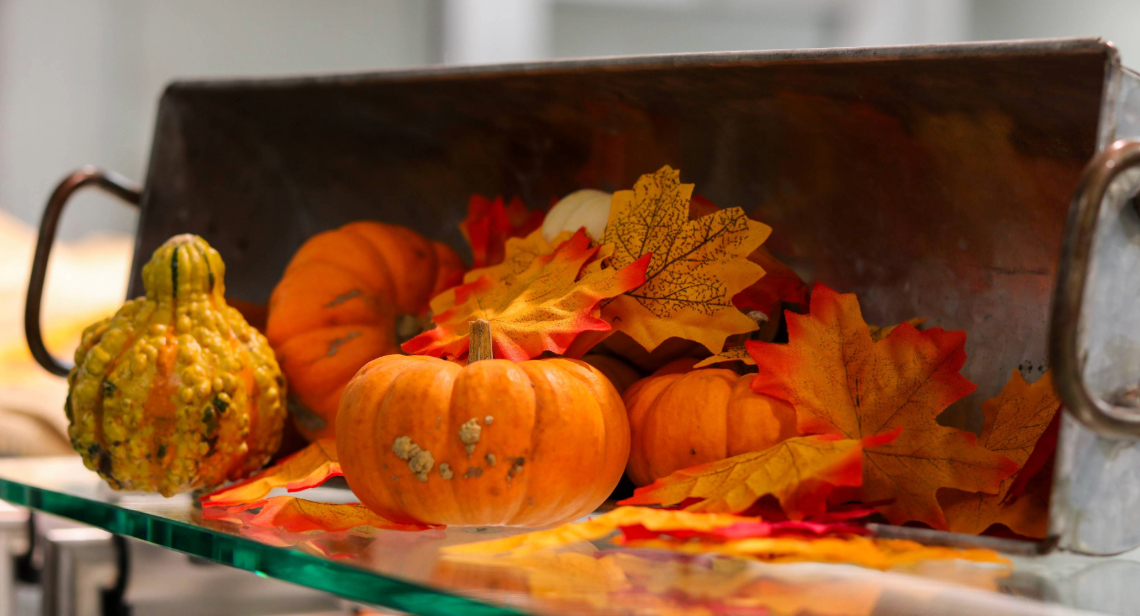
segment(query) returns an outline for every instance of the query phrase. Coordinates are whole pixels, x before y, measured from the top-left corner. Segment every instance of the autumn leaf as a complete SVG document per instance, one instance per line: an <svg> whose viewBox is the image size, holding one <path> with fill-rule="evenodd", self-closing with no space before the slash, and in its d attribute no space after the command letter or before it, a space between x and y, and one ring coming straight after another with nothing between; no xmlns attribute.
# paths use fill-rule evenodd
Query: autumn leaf
<svg viewBox="0 0 1140 616"><path fill-rule="evenodd" d="M1061 402L1054 386L1051 371L1046 373L1030 386L1017 369L998 396L982 403L982 410L984 418L983 429L977 444L1011 459L1020 469L1029 459L1036 445L1058 412ZM1048 515L1045 499L1029 497L1006 502L1006 498L1015 481L1015 476L1003 480L996 494L971 493L959 490L941 490L938 497L951 531L974 534L982 533L994 524L1003 524L1014 532L1025 536L1039 538L1045 535Z"/></svg>
<svg viewBox="0 0 1140 616"><path fill-rule="evenodd" d="M562 354L578 334L585 331L610 329L610 325L595 314L600 301L616 296L641 285L650 255L617 269L599 269L578 278L583 268L598 251L582 229L557 247L552 253L538 257L524 270L516 275L495 281L489 275L456 288L454 294L455 304L448 307L432 305L437 327L406 342L401 348L407 353L456 358L465 355L469 346L469 321L483 319L491 323L494 357L518 362L533 358L545 351Z"/></svg>
<svg viewBox="0 0 1140 616"><path fill-rule="evenodd" d="M599 540L608 536L622 527L639 525L651 530L667 530L680 529L709 530L742 522L756 521L756 518L719 514L700 513L639 507L620 507L582 522L561 525L552 529L487 541L444 547L442 552L456 554L491 554L500 553L523 554L545 549L564 546L583 541Z"/></svg>
<svg viewBox="0 0 1140 616"><path fill-rule="evenodd" d="M912 565L932 560L962 560L985 563L1010 564L1008 560L992 550L984 549L960 549L936 546L926 546L913 541L886 539L851 535L843 537L801 538L785 537L753 538L722 542L676 541L653 539L626 542L626 547L646 547L668 549L691 554L715 553L779 563L799 562L842 563L883 570Z"/></svg>
<svg viewBox="0 0 1140 616"><path fill-rule="evenodd" d="M750 538L773 537L820 537L827 536L868 535L872 532L864 526L848 522L830 523L811 522L804 520L793 520L774 522L757 520L748 522L739 522L731 525L708 530L681 529L677 530L651 530L641 525L621 527L623 542L649 539L696 540L705 541L729 541Z"/></svg>
<svg viewBox="0 0 1140 616"><path fill-rule="evenodd" d="M540 210L528 210L518 197L511 198L509 205L504 205L503 196L498 196L492 200L480 195L472 195L468 204L468 214L464 221L460 223L459 228L471 247L473 258L473 267L480 268L499 264L504 260L507 239L527 236L541 226L545 214Z"/></svg>
<svg viewBox="0 0 1140 616"><path fill-rule="evenodd" d="M847 439L862 439L901 430L894 442L864 449L863 501L895 500L881 510L893 524L918 520L940 530L948 527L935 495L939 487L996 493L1002 480L1010 476L1018 466L1012 461L977 444L973 433L939 425L935 419L948 405L972 392L976 387L958 372L965 361L965 334L935 328L920 332L908 323L899 324L884 340L873 342L854 294L841 295L819 284L811 294L810 316L786 313L789 344L746 342L759 371L752 384L754 391L790 402L797 412L799 431L804 434L832 434Z"/></svg>
<svg viewBox="0 0 1140 616"><path fill-rule="evenodd" d="M614 267L623 267L652 254L646 274L645 283L608 303L603 310L604 318L650 351L672 336L697 341L714 353L721 351L726 337L755 330L756 324L732 304L732 297L762 277L765 270L746 258L768 238L771 228L749 219L740 208L721 209L693 220L688 215L693 185L680 183L679 172L667 166L654 173L642 176L633 189L615 193L603 241L615 245Z"/></svg>
<svg viewBox="0 0 1140 616"><path fill-rule="evenodd" d="M882 326L868 325L872 341L877 342L889 336L898 325ZM928 320L928 318L913 318L906 321L906 322L916 328L920 325Z"/></svg>
<svg viewBox="0 0 1140 616"><path fill-rule="evenodd" d="M808 287L796 272L781 262L764 247L760 245L747 259L760 266L766 272L762 278L732 297L733 304L742 311L758 310L770 316L783 304L797 310L807 309L808 299Z"/></svg>
<svg viewBox="0 0 1140 616"><path fill-rule="evenodd" d="M832 488L838 486L859 486L862 481L863 444L858 440L841 440L829 437L810 436L790 438L762 451L748 453L680 470L635 491L633 496L618 503L624 505L674 505L693 498L703 499L688 506L686 510L736 514L747 509L763 496L770 494L775 496L787 516L794 519L823 511Z"/></svg>
<svg viewBox="0 0 1140 616"><path fill-rule="evenodd" d="M304 500L291 496L278 496L233 507L203 507L203 519L222 519L239 520L247 526L255 527L276 528L289 532L303 532L315 530L332 531L342 531L363 526L392 530L423 530L431 527L419 525L398 524L382 518L360 503L333 504Z"/></svg>
<svg viewBox="0 0 1140 616"><path fill-rule="evenodd" d="M695 364L693 368L699 368L721 363L733 361L740 361L747 365L755 365L755 362L749 354L745 346L735 346L726 349L720 353L709 357Z"/></svg>
<svg viewBox="0 0 1140 616"><path fill-rule="evenodd" d="M1021 469L1013 476L1014 480L1008 491L1004 502L1008 503L1024 494L1030 485L1039 475L1050 474L1049 483L1051 488L1051 471L1054 463L1062 413L1057 412L1043 434L1039 438L1028 460L1023 464Z"/></svg>
<svg viewBox="0 0 1140 616"><path fill-rule="evenodd" d="M317 440L299 451L279 461L274 465L241 482L203 496L201 500L204 507L226 506L253 502L262 499L275 488L285 487L290 493L318 486L333 477L344 476L338 460L335 438Z"/></svg>

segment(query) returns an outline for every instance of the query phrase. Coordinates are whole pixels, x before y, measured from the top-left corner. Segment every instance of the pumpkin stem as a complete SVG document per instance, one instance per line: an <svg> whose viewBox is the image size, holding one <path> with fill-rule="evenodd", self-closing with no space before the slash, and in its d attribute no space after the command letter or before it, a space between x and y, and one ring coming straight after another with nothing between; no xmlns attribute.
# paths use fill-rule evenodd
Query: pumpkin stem
<svg viewBox="0 0 1140 616"><path fill-rule="evenodd" d="M489 321L482 319L478 319L473 321L469 322L470 332L470 340L468 356L468 365L474 362L493 358L492 339Z"/></svg>

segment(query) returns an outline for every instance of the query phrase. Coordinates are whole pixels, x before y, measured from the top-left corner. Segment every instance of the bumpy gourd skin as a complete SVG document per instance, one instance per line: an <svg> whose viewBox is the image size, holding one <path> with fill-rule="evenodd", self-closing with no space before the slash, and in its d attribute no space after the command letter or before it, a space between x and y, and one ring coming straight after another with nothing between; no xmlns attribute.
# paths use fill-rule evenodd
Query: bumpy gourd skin
<svg viewBox="0 0 1140 616"><path fill-rule="evenodd" d="M285 413L285 383L268 341L224 301L224 265L218 253L198 236L181 234L162 244L142 271L147 297L130 300L113 316L85 329L69 379L70 392L65 407L70 422L69 437L88 468L97 471L114 489L159 492L167 496L198 488L207 488L244 476L262 467L279 446Z"/></svg>

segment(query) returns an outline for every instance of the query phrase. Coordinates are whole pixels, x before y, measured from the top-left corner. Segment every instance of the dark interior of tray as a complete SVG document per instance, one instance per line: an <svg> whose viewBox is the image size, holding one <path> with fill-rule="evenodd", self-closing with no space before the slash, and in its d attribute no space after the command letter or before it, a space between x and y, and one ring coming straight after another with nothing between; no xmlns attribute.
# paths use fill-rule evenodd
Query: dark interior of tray
<svg viewBox="0 0 1140 616"><path fill-rule="evenodd" d="M1014 367L1041 372L1046 360L1046 324L1067 209L1080 171L1095 149L1108 48L1091 40L1076 43L949 47L933 50L691 56L542 65L509 70L459 70L295 80L174 84L162 97L146 191L131 294L142 293L138 270L156 245L175 233L198 232L219 249L226 262L228 296L263 304L295 249L313 233L363 218L404 224L466 252L457 228L471 194L519 196L531 207L543 207L576 188L627 189L640 176L669 163L718 206L740 206L775 229L767 246L809 280L858 294L868 323L887 324L918 316L930 318L929 325L969 332L967 374L980 388L964 403L971 407L998 392Z"/></svg>

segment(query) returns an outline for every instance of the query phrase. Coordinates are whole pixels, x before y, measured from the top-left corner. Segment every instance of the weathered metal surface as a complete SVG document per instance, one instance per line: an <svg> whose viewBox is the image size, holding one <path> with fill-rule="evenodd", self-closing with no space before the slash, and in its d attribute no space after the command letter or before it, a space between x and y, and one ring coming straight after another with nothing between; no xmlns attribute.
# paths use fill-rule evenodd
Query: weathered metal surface
<svg viewBox="0 0 1140 616"><path fill-rule="evenodd" d="M1117 70L1110 74L1102 123L1101 144L1106 150L1089 165L1089 179L1075 197L1066 246L1067 267L1062 271L1055 310L1054 349L1059 388L1070 407L1088 426L1066 417L1063 424L1056 463L1050 517L1050 534L1057 537L1062 547L1095 554L1117 553L1140 545L1140 524L1135 513L1140 509L1140 441L1133 440L1140 429L1140 410L1121 403L1140 383L1140 216L1132 199L1140 188L1140 160L1136 141L1107 146L1113 139L1140 139L1140 77L1129 71ZM1090 240L1084 251L1077 251L1082 234ZM1121 173L1105 187L1106 173ZM1103 200L1096 197L1107 187Z"/></svg>

